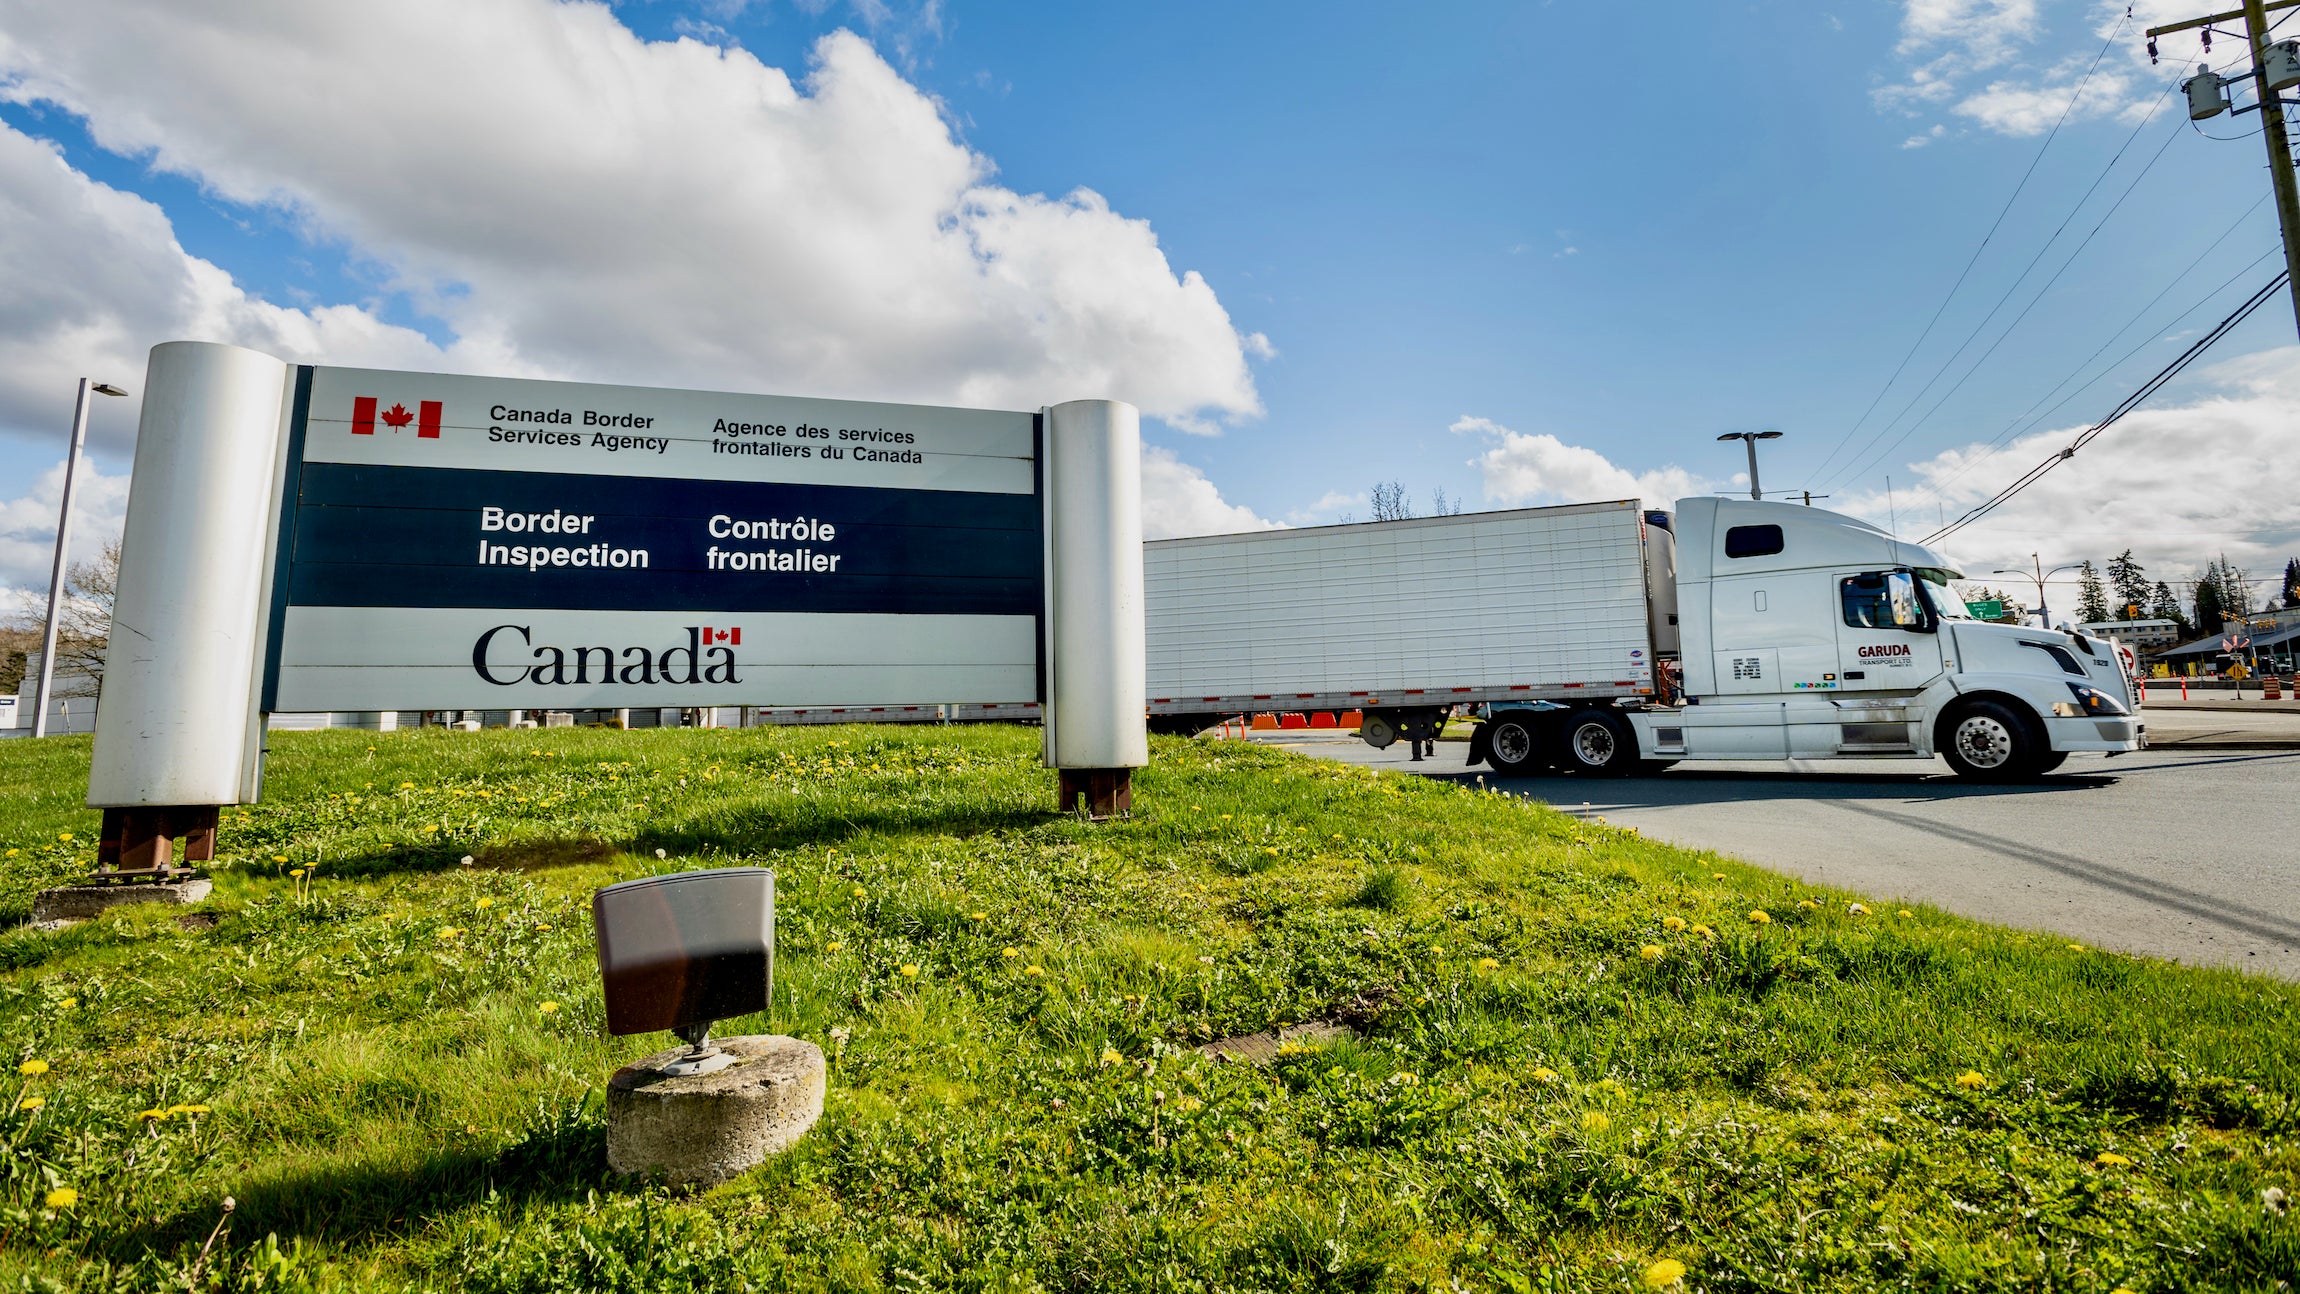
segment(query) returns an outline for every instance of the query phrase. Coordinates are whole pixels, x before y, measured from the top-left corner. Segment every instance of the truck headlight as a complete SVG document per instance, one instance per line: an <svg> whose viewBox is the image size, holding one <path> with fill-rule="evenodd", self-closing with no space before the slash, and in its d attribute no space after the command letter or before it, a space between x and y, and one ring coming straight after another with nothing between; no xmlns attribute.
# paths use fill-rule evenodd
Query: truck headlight
<svg viewBox="0 0 2300 1294"><path fill-rule="evenodd" d="M2121 701L2095 688L2071 682L2066 685L2075 699L2073 703L2057 703L2053 708L2056 715L2063 717L2128 717L2130 712Z"/></svg>

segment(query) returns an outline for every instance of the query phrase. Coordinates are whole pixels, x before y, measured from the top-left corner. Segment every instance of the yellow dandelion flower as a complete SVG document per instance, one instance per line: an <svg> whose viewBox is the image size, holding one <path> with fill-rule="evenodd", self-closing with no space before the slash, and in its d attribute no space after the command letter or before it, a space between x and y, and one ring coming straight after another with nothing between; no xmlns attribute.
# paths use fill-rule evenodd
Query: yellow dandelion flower
<svg viewBox="0 0 2300 1294"><path fill-rule="evenodd" d="M2095 1158L2095 1164L2104 1167L2123 1166L2130 1165L2133 1161L2127 1157L2111 1152L2103 1151Z"/></svg>
<svg viewBox="0 0 2300 1294"><path fill-rule="evenodd" d="M1124 1059L1123 1054L1113 1048L1106 1048L1101 1057L1101 1063L1106 1066L1113 1066L1123 1063Z"/></svg>
<svg viewBox="0 0 2300 1294"><path fill-rule="evenodd" d="M2086 946L2078 943L2071 943L2066 946L2069 951L2080 953L2086 951Z"/></svg>
<svg viewBox="0 0 2300 1294"><path fill-rule="evenodd" d="M2112 1294L2137 1294L2137 1292L2126 1286L2120 1286L2110 1292Z"/></svg>
<svg viewBox="0 0 2300 1294"><path fill-rule="evenodd" d="M136 1118L148 1123L163 1121L168 1117L167 1111L157 1108L152 1108L140 1112Z"/></svg>
<svg viewBox="0 0 2300 1294"><path fill-rule="evenodd" d="M559 1011L560 1006L556 1001L546 1001L539 1004L538 1009L539 1013L546 1015L554 1014Z"/></svg>
<svg viewBox="0 0 2300 1294"><path fill-rule="evenodd" d="M1897 916L1901 918L1913 918L1915 914L1910 910L1902 909L1897 912Z"/></svg>
<svg viewBox="0 0 2300 1294"><path fill-rule="evenodd" d="M78 1000L76 996L63 998L58 1004L58 1008L62 1010L68 1010L78 1005Z"/></svg>
<svg viewBox="0 0 2300 1294"><path fill-rule="evenodd" d="M1690 933L1698 937L1708 937L1713 935L1714 931L1705 924L1695 924L1690 929Z"/></svg>
<svg viewBox="0 0 2300 1294"><path fill-rule="evenodd" d="M290 869L289 875L293 878L301 878L306 874L306 870L302 868Z"/></svg>
<svg viewBox="0 0 2300 1294"><path fill-rule="evenodd" d="M1684 1264L1674 1259L1663 1258L1645 1268L1641 1276L1642 1283L1649 1289L1660 1290L1679 1283L1687 1272Z"/></svg>
<svg viewBox="0 0 2300 1294"><path fill-rule="evenodd" d="M1033 977L1042 976L1044 973L1043 967L1035 964L1024 968L1024 975Z"/></svg>
<svg viewBox="0 0 2300 1294"><path fill-rule="evenodd" d="M21 1062L17 1068L19 1073L26 1076L37 1076L49 1072L50 1065L46 1060L34 1058Z"/></svg>
<svg viewBox="0 0 2300 1294"><path fill-rule="evenodd" d="M492 897L481 897L476 902L475 906L480 909L485 909L493 906L494 901Z"/></svg>
<svg viewBox="0 0 2300 1294"><path fill-rule="evenodd" d="M1559 1077L1557 1072L1544 1066L1535 1068L1530 1075L1537 1081L1551 1083L1558 1081Z"/></svg>
<svg viewBox="0 0 2300 1294"><path fill-rule="evenodd" d="M899 973L905 978L914 978L918 975L920 967L916 964L903 964L899 969Z"/></svg>
<svg viewBox="0 0 2300 1294"><path fill-rule="evenodd" d="M851 892L851 897L855 899L862 899L867 897L867 892L864 888L857 886Z"/></svg>
<svg viewBox="0 0 2300 1294"><path fill-rule="evenodd" d="M977 922L986 921L988 917L987 912L978 912L969 913L969 919Z"/></svg>
<svg viewBox="0 0 2300 1294"><path fill-rule="evenodd" d="M271 859L276 863L285 863L291 860L285 855L275 855Z"/></svg>
<svg viewBox="0 0 2300 1294"><path fill-rule="evenodd" d="M423 827L423 832L427 834L438 832L439 828L436 824L430 824Z"/></svg>
<svg viewBox="0 0 2300 1294"><path fill-rule="evenodd" d="M18 1102L17 1109L26 1112L36 1111L44 1106L46 1098L36 1095L30 1095L23 1098Z"/></svg>
<svg viewBox="0 0 2300 1294"><path fill-rule="evenodd" d="M44 1207L53 1210L73 1207L79 1198L78 1193L74 1188L56 1188L46 1193L43 1199Z"/></svg>
<svg viewBox="0 0 2300 1294"><path fill-rule="evenodd" d="M1817 910L1818 905L1810 900L1800 900L1796 906L1802 910Z"/></svg>
<svg viewBox="0 0 2300 1294"><path fill-rule="evenodd" d="M1672 931L1680 931L1686 929L1687 923L1683 918L1672 915L1664 918L1661 923L1665 929Z"/></svg>
<svg viewBox="0 0 2300 1294"><path fill-rule="evenodd" d="M1490 971L1498 968L1499 963L1495 958L1487 957L1479 960L1476 967L1481 971Z"/></svg>
<svg viewBox="0 0 2300 1294"><path fill-rule="evenodd" d="M1605 1131L1610 1125L1610 1119L1604 1114L1597 1111L1588 1111L1581 1117L1581 1126L1585 1131L1596 1132Z"/></svg>
<svg viewBox="0 0 2300 1294"><path fill-rule="evenodd" d="M1771 923L1770 915L1762 909L1754 909L1748 915L1748 920L1753 924L1762 926Z"/></svg>
<svg viewBox="0 0 2300 1294"><path fill-rule="evenodd" d="M1711 879L1718 881L1723 881L1728 879L1727 874L1723 873L1714 873Z"/></svg>
<svg viewBox="0 0 2300 1294"><path fill-rule="evenodd" d="M1638 954L1641 960L1650 962L1659 960L1664 954L1664 949L1659 945L1648 944L1640 947Z"/></svg>
<svg viewBox="0 0 2300 1294"><path fill-rule="evenodd" d="M400 785L400 789L413 789L415 784L411 781L403 781Z"/></svg>
<svg viewBox="0 0 2300 1294"><path fill-rule="evenodd" d="M843 949L843 941L838 941L834 940L829 942L825 945L826 951L835 953Z"/></svg>
<svg viewBox="0 0 2300 1294"><path fill-rule="evenodd" d="M1007 947L1002 950L1001 955L1003 959L1013 959L1020 956L1019 951L1012 947Z"/></svg>
<svg viewBox="0 0 2300 1294"><path fill-rule="evenodd" d="M211 1107L203 1104L192 1104L179 1107L182 1112L195 1117L206 1115L211 1112Z"/></svg>
<svg viewBox="0 0 2300 1294"><path fill-rule="evenodd" d="M1968 1070L1956 1077L1954 1081L1957 1086L1969 1090L1976 1090L1986 1087L1989 1081L1986 1077L1977 1071Z"/></svg>

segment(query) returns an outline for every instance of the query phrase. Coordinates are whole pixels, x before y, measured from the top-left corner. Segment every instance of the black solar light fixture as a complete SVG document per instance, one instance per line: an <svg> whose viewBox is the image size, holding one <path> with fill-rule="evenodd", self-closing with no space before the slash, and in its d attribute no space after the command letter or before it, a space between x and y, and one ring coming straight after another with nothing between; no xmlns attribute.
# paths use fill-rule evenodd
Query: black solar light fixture
<svg viewBox="0 0 2300 1294"><path fill-rule="evenodd" d="M609 1033L619 1035L668 1030L690 1045L690 1052L662 1067L665 1074L677 1076L712 1073L735 1063L738 1057L717 1048L708 1036L715 1021L766 1011L771 1001L774 936L774 872L761 868L727 868L658 876L611 885L594 893L593 911Z"/></svg>

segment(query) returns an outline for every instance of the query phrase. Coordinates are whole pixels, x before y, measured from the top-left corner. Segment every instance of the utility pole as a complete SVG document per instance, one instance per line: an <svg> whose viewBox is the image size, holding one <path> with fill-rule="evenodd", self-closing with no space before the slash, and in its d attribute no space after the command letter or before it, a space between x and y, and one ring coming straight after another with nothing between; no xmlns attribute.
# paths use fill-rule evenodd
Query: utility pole
<svg viewBox="0 0 2300 1294"><path fill-rule="evenodd" d="M2296 183L2286 124L2277 88L2272 88L2268 70L2270 46L2267 12L2293 7L2299 0L2243 0L2243 9L2148 29L2149 49L2153 60L2157 36L2209 26L2214 23L2243 18L2252 61L2252 72L2282 236L2296 326L2300 328L2300 183ZM2192 119L2201 110L2191 107Z"/></svg>

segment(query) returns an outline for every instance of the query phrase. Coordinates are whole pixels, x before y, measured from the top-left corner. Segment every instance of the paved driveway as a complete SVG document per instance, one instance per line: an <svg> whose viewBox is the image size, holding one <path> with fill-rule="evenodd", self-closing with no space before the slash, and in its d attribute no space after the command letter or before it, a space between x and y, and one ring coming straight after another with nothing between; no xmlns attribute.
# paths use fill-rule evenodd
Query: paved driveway
<svg viewBox="0 0 2300 1294"><path fill-rule="evenodd" d="M1982 786L1955 779L1942 763L1868 759L1682 764L1658 776L1612 780L1560 777L1498 778L1484 765L1464 771L1465 744L1440 742L1435 760L1413 765L1403 743L1377 752L1351 736L1289 732L1256 734L1270 744L1351 763L1449 777L1487 776L1487 785L1630 826L1659 839L1734 855L1776 870L1885 899L1915 899L1988 921L2063 933L2088 944L2300 979L2300 750L2154 750L2112 759L2075 755L2059 774L2029 786Z"/></svg>

